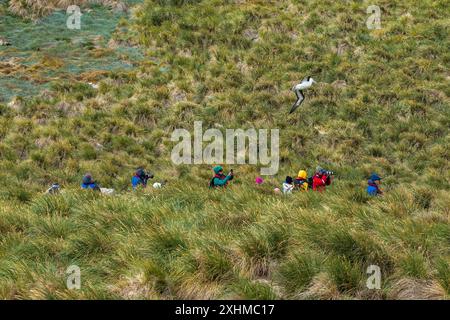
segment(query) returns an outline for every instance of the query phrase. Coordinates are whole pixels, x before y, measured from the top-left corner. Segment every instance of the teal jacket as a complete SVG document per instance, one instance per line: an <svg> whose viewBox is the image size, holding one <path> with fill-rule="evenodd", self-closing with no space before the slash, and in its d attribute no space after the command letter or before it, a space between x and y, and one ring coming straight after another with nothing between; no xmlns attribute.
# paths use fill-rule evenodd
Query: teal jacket
<svg viewBox="0 0 450 320"><path fill-rule="evenodd" d="M232 180L233 176L227 175L228 176L222 175L220 175L216 174L212 180L211 185L211 187L216 187L220 186L221 187L225 186L228 182L228 181Z"/></svg>

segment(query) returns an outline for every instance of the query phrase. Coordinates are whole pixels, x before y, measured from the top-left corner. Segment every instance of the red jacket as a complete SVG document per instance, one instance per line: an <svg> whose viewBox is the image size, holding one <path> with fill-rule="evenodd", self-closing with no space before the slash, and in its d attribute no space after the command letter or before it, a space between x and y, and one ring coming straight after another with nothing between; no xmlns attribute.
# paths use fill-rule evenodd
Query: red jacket
<svg viewBox="0 0 450 320"><path fill-rule="evenodd" d="M326 182L327 177L325 175L315 174L313 177L313 189L314 191L318 191L320 192L325 190Z"/></svg>

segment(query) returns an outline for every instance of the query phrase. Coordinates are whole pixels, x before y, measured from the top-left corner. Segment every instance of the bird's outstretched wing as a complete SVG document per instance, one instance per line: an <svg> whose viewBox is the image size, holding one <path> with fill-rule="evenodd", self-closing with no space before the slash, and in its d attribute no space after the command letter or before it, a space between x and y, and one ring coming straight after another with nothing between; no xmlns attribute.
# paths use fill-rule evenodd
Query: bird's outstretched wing
<svg viewBox="0 0 450 320"><path fill-rule="evenodd" d="M295 91L297 98L297 99L293 106L292 107L289 113L290 114L294 112L301 104L304 100L304 95L302 91L301 90Z"/></svg>

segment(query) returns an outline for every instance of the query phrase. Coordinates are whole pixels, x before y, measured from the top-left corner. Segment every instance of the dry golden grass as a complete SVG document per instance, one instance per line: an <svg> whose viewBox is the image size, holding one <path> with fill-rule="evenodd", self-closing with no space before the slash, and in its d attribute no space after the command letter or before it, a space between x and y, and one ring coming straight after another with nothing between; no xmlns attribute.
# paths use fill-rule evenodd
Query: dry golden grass
<svg viewBox="0 0 450 320"><path fill-rule="evenodd" d="M123 9L125 6L123 2L119 0L9 0L9 11L16 15L21 16L27 18L31 18L35 19L49 14L53 11L57 9L67 9L71 5L85 6L91 4L99 4L113 8Z"/></svg>

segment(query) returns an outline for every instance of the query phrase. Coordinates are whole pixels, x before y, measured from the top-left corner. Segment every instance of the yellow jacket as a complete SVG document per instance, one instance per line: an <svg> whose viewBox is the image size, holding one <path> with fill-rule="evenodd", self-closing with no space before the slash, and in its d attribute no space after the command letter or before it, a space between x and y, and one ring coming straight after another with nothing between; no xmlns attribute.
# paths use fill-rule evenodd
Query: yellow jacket
<svg viewBox="0 0 450 320"><path fill-rule="evenodd" d="M300 170L298 173L298 175L294 182L297 188L302 191L307 191L309 187L307 180L307 172L304 170Z"/></svg>

